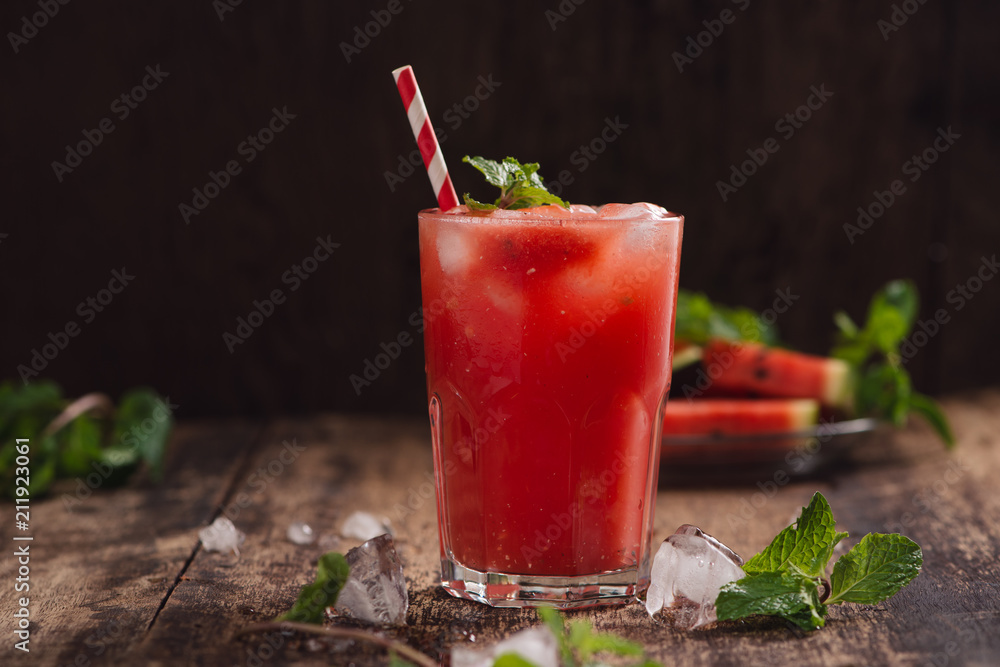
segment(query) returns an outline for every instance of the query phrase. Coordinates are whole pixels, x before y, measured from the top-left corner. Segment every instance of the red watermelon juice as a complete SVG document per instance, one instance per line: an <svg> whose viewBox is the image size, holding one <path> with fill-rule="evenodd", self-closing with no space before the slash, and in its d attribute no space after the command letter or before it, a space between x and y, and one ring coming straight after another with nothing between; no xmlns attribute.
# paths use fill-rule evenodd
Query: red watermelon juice
<svg viewBox="0 0 1000 667"><path fill-rule="evenodd" d="M464 206L442 213L436 208L419 213L419 236L426 362L435 465L443 585L452 595L500 606L552 605L566 607L627 602L648 585L650 540L656 489L662 416L670 381L672 337L683 218L654 205L609 205L598 210L576 205L570 211L554 206L470 213Z"/></svg>

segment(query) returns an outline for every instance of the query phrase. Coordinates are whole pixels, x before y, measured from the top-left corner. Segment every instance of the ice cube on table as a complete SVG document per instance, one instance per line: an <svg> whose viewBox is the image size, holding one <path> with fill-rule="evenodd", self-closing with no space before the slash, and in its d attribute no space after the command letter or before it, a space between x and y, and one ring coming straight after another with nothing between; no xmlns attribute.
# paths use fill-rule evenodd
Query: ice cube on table
<svg viewBox="0 0 1000 667"><path fill-rule="evenodd" d="M538 667L560 667L558 642L551 631L543 627L533 627L514 634L491 647L482 649L475 649L458 646L453 647L451 653L451 667L492 667L495 660L505 653L514 653Z"/></svg>
<svg viewBox="0 0 1000 667"><path fill-rule="evenodd" d="M717 621L715 601L721 588L728 583L743 578L743 559L719 541L692 525L684 524L661 544L653 559L650 585L647 591L646 608L651 617L663 611L674 626L691 630Z"/></svg>
<svg viewBox="0 0 1000 667"><path fill-rule="evenodd" d="M246 535L237 529L230 519L223 517L217 517L212 524L199 530L199 537L206 551L217 551L225 553L232 551L239 557L239 546L245 541Z"/></svg>
<svg viewBox="0 0 1000 667"><path fill-rule="evenodd" d="M289 541L298 545L308 545L313 543L317 539L311 526L303 522L296 522L289 525L286 532L286 536Z"/></svg>
<svg viewBox="0 0 1000 667"><path fill-rule="evenodd" d="M386 518L379 519L367 512L356 511L347 518L341 528L341 536L362 540L369 540L380 535L388 533L391 534L392 530L389 520Z"/></svg>
<svg viewBox="0 0 1000 667"><path fill-rule="evenodd" d="M346 557L350 570L348 579L335 604L335 610L357 619L377 624L404 625L408 606L408 595L401 562L397 555L392 537L388 535L382 535L348 551Z"/></svg>

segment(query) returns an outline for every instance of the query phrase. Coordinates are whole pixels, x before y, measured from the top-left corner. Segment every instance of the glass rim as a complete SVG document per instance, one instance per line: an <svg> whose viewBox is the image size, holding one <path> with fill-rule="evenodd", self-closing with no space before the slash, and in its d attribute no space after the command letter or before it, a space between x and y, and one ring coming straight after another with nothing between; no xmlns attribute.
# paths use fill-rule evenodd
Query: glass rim
<svg viewBox="0 0 1000 667"><path fill-rule="evenodd" d="M679 224L684 222L684 215L667 210L666 217L639 216L614 218L605 218L568 213L564 216L535 216L527 213L530 209L507 210L516 215L493 216L491 211L455 213L444 213L437 207L419 210L417 219L449 220L477 224L497 223L502 224L520 224L527 223L552 226L567 223L583 225L592 225L604 223L612 225L626 223L644 223Z"/></svg>

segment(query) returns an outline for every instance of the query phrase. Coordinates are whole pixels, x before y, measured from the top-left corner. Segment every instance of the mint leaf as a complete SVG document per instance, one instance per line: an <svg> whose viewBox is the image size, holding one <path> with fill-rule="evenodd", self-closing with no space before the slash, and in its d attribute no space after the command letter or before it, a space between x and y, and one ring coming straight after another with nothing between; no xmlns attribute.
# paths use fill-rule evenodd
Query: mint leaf
<svg viewBox="0 0 1000 667"><path fill-rule="evenodd" d="M914 392L910 396L909 405L910 409L924 417L945 443L948 448L954 447L955 441L949 422L938 404L932 399L922 394Z"/></svg>
<svg viewBox="0 0 1000 667"><path fill-rule="evenodd" d="M538 616L553 634L558 638L562 637L565 629L562 617L556 609L549 607L540 607L536 610Z"/></svg>
<svg viewBox="0 0 1000 667"><path fill-rule="evenodd" d="M871 348L867 335L862 332L846 312L838 311L834 316L834 322L838 330L837 343L831 351L831 356L845 361L854 368L859 368L867 361L871 354Z"/></svg>
<svg viewBox="0 0 1000 667"><path fill-rule="evenodd" d="M876 604L894 595L918 574L922 565L922 553L920 547L907 537L897 534L868 534L853 548L835 563L831 579L831 595L826 604L853 602L863 604Z"/></svg>
<svg viewBox="0 0 1000 667"><path fill-rule="evenodd" d="M97 422L87 415L81 415L68 425L64 431L65 444L59 461L60 473L67 477L84 476L92 472L90 466L93 461L101 459L103 453L101 446L102 436L100 428Z"/></svg>
<svg viewBox="0 0 1000 667"><path fill-rule="evenodd" d="M113 442L120 447L133 450L150 467L151 475L155 480L161 480L164 454L169 436L174 420L168 404L153 390L145 388L136 388L125 393L120 400L114 424Z"/></svg>
<svg viewBox="0 0 1000 667"><path fill-rule="evenodd" d="M836 544L849 534L835 531L835 521L829 505L823 495L817 492L813 496L809 505L803 509L796 523L783 529L765 549L744 564L743 569L747 574L793 570L810 577L822 576Z"/></svg>
<svg viewBox="0 0 1000 667"><path fill-rule="evenodd" d="M624 656L643 654L643 646L613 634L607 633L595 633L590 622L586 620L575 620L570 625L568 639L568 643L575 655L586 664L595 653L606 652Z"/></svg>
<svg viewBox="0 0 1000 667"><path fill-rule="evenodd" d="M899 345L910 331L916 319L919 303L916 287L911 281L896 280L890 282L875 294L870 304L866 328L876 345L887 354L897 353Z"/></svg>
<svg viewBox="0 0 1000 667"><path fill-rule="evenodd" d="M599 633L594 631L590 621L582 619L572 621L567 628L560 613L554 609L540 606L536 611L543 622L558 641L561 665L565 667L586 667L604 663L594 662L594 656L599 653L609 653L621 656L642 656L644 652L643 646L610 633ZM636 664L642 667L660 667L657 663L646 660ZM511 667L523 667L522 663L502 663ZM502 666L499 659L494 663L494 667ZM510 654L505 654L500 658L505 658Z"/></svg>
<svg viewBox="0 0 1000 667"><path fill-rule="evenodd" d="M535 663L529 661L522 657L516 653L510 652L508 653L504 653L495 659L492 667L538 667Z"/></svg>
<svg viewBox="0 0 1000 667"><path fill-rule="evenodd" d="M394 651L390 649L389 654L389 667L415 667L414 663L411 662L402 658Z"/></svg>
<svg viewBox="0 0 1000 667"><path fill-rule="evenodd" d="M53 382L45 380L41 380L26 385L16 386L14 382L8 380L0 385L0 434L6 439L14 433L9 427L16 417L28 413L47 415L46 423L62 409L64 403L59 386Z"/></svg>
<svg viewBox="0 0 1000 667"><path fill-rule="evenodd" d="M573 664L574 657L565 631L565 627L562 616L557 610L547 607L540 607L536 610L539 617L558 641L561 659L564 664Z"/></svg>
<svg viewBox="0 0 1000 667"><path fill-rule="evenodd" d="M64 399L59 385L42 379L27 385L10 382L0 383L0 486L5 494L12 494L15 465L14 438L28 438L31 442L31 471L30 488L32 496L43 496L55 479L78 477L93 473L95 464L101 472L103 485L109 486L123 481L145 460L155 480L160 477L165 448L173 421L168 407L152 390L132 389L122 397L116 414L110 399L102 394L91 393L72 401Z"/></svg>
<svg viewBox="0 0 1000 667"><path fill-rule="evenodd" d="M856 410L861 414L890 420L897 426L904 425L910 410L912 391L909 375L902 367L885 362L871 363L859 376L855 389L855 400Z"/></svg>
<svg viewBox="0 0 1000 667"><path fill-rule="evenodd" d="M756 614L778 616L788 619L804 630L812 630L823 626L826 607L819 600L818 587L815 580L790 571L776 572L758 572L723 587L716 601L717 617L721 620L733 620Z"/></svg>
<svg viewBox="0 0 1000 667"><path fill-rule="evenodd" d="M315 582L303 586L297 600L289 611L279 616L276 620L317 624L322 624L326 608L334 605L349 575L349 566L344 556L330 551L319 558Z"/></svg>
<svg viewBox="0 0 1000 667"><path fill-rule="evenodd" d="M508 192L505 198L500 198L509 202L505 205L501 204L500 207L514 210L546 205L556 205L568 209L570 204L548 192L543 186L515 185Z"/></svg>
<svg viewBox="0 0 1000 667"><path fill-rule="evenodd" d="M552 204L568 209L570 204L548 192L538 172L539 167L538 163L521 163L511 157L505 158L501 163L478 156L472 157L465 155L463 160L482 172L489 183L501 189L501 196L492 204L478 202L467 193L462 196L470 210L520 209Z"/></svg>
<svg viewBox="0 0 1000 667"><path fill-rule="evenodd" d="M769 345L775 345L778 341L777 331L773 324L766 324L758 314L747 308L732 308L712 302L705 294L679 289L675 313L675 339L702 345L713 339L759 342Z"/></svg>
<svg viewBox="0 0 1000 667"><path fill-rule="evenodd" d="M846 313L840 312L833 317L839 331L838 342L831 355L843 359L856 366L860 366L873 356L882 356L895 363L899 358L899 346L912 329L918 310L919 300L916 289L911 281L897 280L888 283L872 296L864 327L859 329Z"/></svg>
<svg viewBox="0 0 1000 667"><path fill-rule="evenodd" d="M912 281L896 280L888 283L875 294L870 302L864 327L859 328L846 313L839 312L833 317L839 333L831 355L850 364L855 381L854 394L854 411L857 415L886 419L898 426L903 425L911 413L916 412L926 418L947 446L952 446L954 441L947 418L932 399L913 392L909 373L900 365L903 360L900 347L913 328L919 310L919 296Z"/></svg>
<svg viewBox="0 0 1000 667"><path fill-rule="evenodd" d="M644 650L642 645L610 633L594 633L583 639L578 645L580 656L587 658L597 653L605 652L621 656L629 656L642 655Z"/></svg>
<svg viewBox="0 0 1000 667"><path fill-rule="evenodd" d="M501 163L478 156L474 157L464 156L462 161L470 164L483 173L486 178L487 182L502 189L509 187L515 181L519 179L529 179L531 174L537 172L538 164L519 165L513 158L508 158Z"/></svg>
<svg viewBox="0 0 1000 667"><path fill-rule="evenodd" d="M497 206L493 204L482 203L472 199L468 193L464 193L463 198L465 205L472 211L488 211L497 210Z"/></svg>

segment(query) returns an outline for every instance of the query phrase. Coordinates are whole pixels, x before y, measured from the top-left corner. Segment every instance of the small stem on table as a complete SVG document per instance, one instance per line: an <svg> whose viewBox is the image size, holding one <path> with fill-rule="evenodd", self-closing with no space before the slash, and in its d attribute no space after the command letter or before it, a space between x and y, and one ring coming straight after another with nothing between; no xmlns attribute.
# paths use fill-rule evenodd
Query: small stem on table
<svg viewBox="0 0 1000 667"><path fill-rule="evenodd" d="M304 633L365 641L380 645L394 652L421 667L438 667L437 663L427 655L401 642L370 631L350 628L329 627L311 624L294 622L267 622L249 626L237 632L235 637L254 633L292 630Z"/></svg>
<svg viewBox="0 0 1000 667"><path fill-rule="evenodd" d="M83 396L75 400L65 407L62 412L53 419L42 432L42 438L53 435L82 414L91 411L96 411L105 415L111 415L114 411L114 406L110 398L102 393L95 392Z"/></svg>
<svg viewBox="0 0 1000 667"><path fill-rule="evenodd" d="M828 599L830 595L832 590L830 582L824 576L820 582L823 587L823 591L819 598L819 603L824 603Z"/></svg>

